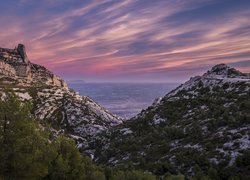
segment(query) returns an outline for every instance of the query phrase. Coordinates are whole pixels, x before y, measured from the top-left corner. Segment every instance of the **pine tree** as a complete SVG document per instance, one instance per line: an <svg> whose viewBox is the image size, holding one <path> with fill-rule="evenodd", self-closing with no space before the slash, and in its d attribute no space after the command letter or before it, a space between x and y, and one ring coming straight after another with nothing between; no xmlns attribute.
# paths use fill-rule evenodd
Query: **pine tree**
<svg viewBox="0 0 250 180"><path fill-rule="evenodd" d="M48 138L35 121L30 115L29 111L31 107L29 103L21 103L16 96L12 93L5 93L4 99L0 103L0 156L1 160L0 164L1 174L8 179L28 179L36 177L42 177L46 175L48 171L48 164L50 161L50 157L54 155L48 150L49 144Z"/></svg>

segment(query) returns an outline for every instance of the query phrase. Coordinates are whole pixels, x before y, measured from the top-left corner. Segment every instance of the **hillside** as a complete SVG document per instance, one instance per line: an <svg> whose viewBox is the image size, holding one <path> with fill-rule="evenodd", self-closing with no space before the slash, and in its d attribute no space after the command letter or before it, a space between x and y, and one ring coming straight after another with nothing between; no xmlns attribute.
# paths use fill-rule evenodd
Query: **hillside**
<svg viewBox="0 0 250 180"><path fill-rule="evenodd" d="M126 168L132 167L152 172L160 176L168 173L175 174L180 173L198 178L208 174L214 174L214 179L228 179L229 177L250 178L250 150L250 79L250 75L241 72L224 64L220 64L215 66L210 70L201 76L197 76L192 78L162 98L132 119L106 132L102 133L92 141L90 146L84 150L94 154L94 159L97 163Z"/></svg>
<svg viewBox="0 0 250 180"><path fill-rule="evenodd" d="M55 134L66 133L70 134L73 138L78 139L83 141L87 138L122 122L122 119L112 114L92 100L88 97L79 95L79 93L69 89L65 81L48 70L45 67L31 63L26 53L25 46L20 44L14 49L0 48L0 91L11 90L24 101L31 101L33 107L32 111L34 116L39 119L41 123L50 124Z"/></svg>
<svg viewBox="0 0 250 180"><path fill-rule="evenodd" d="M12 91L24 102L30 102L32 106L32 116L43 125L49 124L50 130L55 136L65 134L76 140L82 155L89 155L97 164L114 167L123 170L132 170L136 169L150 172L161 177L180 173L188 177L199 179L206 177L213 179L227 179L232 178L249 179L250 169L250 75L239 71L224 64L218 64L201 76L195 76L163 97L158 99L149 107L130 120L124 121L108 111L89 98L69 89L66 82L42 66L34 64L30 61L26 53L24 45L19 44L15 49L0 48L0 92L2 100L6 97L6 91ZM115 168L114 172L119 172Z"/></svg>

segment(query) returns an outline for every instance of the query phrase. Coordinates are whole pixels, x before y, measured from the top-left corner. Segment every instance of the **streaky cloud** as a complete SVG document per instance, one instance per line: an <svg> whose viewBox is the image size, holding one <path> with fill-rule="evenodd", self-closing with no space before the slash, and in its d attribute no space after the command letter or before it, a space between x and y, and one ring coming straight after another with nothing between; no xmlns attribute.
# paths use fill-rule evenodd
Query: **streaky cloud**
<svg viewBox="0 0 250 180"><path fill-rule="evenodd" d="M0 32L0 47L13 47L18 43L23 43L27 46L30 59L35 62L43 65L63 76L77 77L81 76L91 79L110 79L121 80L133 78L133 80L168 81L180 81L191 75L197 74L217 63L227 63L244 71L249 71L250 47L250 28L249 24L250 10L250 3L246 0L235 1L231 0L200 0L181 1L169 0L164 1L144 0L126 0L122 1L108 0L91 0L81 1L59 0L52 1L48 0L39 1L23 0L15 0L8 3L3 1L1 15L6 18L0 18L1 27Z"/></svg>

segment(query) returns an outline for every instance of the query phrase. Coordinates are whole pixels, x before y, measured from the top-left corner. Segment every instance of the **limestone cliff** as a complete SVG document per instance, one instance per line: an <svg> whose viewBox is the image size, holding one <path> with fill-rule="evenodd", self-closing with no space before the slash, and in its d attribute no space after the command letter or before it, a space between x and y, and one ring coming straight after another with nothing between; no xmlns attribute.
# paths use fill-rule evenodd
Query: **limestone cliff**
<svg viewBox="0 0 250 180"><path fill-rule="evenodd" d="M67 88L67 86L66 82L57 76L55 75L44 67L30 62L26 53L25 46L21 44L18 44L17 48L12 49L0 48L0 78L2 78L6 76L15 78L15 79L19 83L34 84L41 83L45 83L49 85L57 86Z"/></svg>
<svg viewBox="0 0 250 180"><path fill-rule="evenodd" d="M32 103L32 114L43 124L50 124L52 133L57 135L61 133L65 133L82 143L87 139L95 135L100 132L122 123L122 119L116 116L86 96L80 96L80 94L74 91L69 89L65 81L55 75L44 67L36 64L31 63L26 53L24 45L18 45L17 48L13 49L0 48L0 102L4 95L7 87L11 89L23 101L28 101Z"/></svg>

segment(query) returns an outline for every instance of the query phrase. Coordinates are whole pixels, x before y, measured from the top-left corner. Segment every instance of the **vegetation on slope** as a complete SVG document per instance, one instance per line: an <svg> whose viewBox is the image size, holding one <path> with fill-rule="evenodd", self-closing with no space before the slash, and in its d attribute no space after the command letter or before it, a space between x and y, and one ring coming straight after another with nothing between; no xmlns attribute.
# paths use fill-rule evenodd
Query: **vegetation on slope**
<svg viewBox="0 0 250 180"><path fill-rule="evenodd" d="M153 175L134 170L124 171L102 167L99 167L93 164L90 159L86 157L82 157L78 150L75 146L75 142L63 136L57 137L50 137L49 128L42 127L30 114L31 105L28 103L23 103L12 93L5 93L0 102L0 179L68 179L72 180L76 179L97 180L107 179L111 180L122 179L136 179L147 180L156 179Z"/></svg>
<svg viewBox="0 0 250 180"><path fill-rule="evenodd" d="M170 174L175 174L182 173L189 177L196 179L206 178L215 179L246 179L250 178L249 144L250 128L250 96L249 85L240 82L232 84L225 83L223 86L213 86L207 87L200 81L199 86L192 89L179 91L173 96L167 96L156 106L150 107L139 115L134 119L125 123L118 128L114 129L110 132L102 135L94 141L91 148L95 150L95 159L98 163L110 165L123 168L127 168L128 164L134 168L146 170L160 176Z"/></svg>

